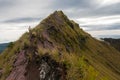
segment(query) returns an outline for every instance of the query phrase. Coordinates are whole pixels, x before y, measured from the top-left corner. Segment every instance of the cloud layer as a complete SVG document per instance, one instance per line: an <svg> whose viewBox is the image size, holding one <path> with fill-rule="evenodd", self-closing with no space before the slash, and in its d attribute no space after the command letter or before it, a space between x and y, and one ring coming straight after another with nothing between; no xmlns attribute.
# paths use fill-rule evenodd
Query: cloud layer
<svg viewBox="0 0 120 80"><path fill-rule="evenodd" d="M39 23L42 19L46 17L51 13L56 10L63 10L65 14L67 14L69 18L74 20L78 22L82 28L89 32L90 33L94 36L99 35L101 35L101 32L103 33L102 35L106 35L107 34L112 35L116 34L119 35L120 33L120 9L119 11L120 4L120 0L98 0L62 0L64 1L56 0L11 0L13 1L7 0L0 0L0 30L2 33L0 36L0 42L12 41L18 39L21 35L23 33L26 31L29 25L33 26L33 27ZM12 38L7 36L11 36L14 35ZM13 33L16 32L16 34Z"/></svg>

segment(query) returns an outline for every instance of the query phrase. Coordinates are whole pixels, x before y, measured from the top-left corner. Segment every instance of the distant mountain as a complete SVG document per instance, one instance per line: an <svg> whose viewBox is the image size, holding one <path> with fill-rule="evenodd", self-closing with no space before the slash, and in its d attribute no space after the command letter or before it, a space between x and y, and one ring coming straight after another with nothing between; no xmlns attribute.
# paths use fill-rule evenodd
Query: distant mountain
<svg viewBox="0 0 120 80"><path fill-rule="evenodd" d="M1 54L0 55L0 80L120 80L120 52L118 51L110 45L103 41L98 40L94 38L89 34L82 30L78 24L72 20L69 20L67 16L61 11L55 11L55 12L51 14L37 25L36 27L32 29L29 26L29 32L27 32L20 37L20 39L14 42L9 44L8 48Z"/></svg>
<svg viewBox="0 0 120 80"><path fill-rule="evenodd" d="M111 45L119 51L120 51L120 39L107 38L102 38L103 40L109 43L111 44L109 45Z"/></svg>
<svg viewBox="0 0 120 80"><path fill-rule="evenodd" d="M94 37L103 38L108 38L119 39L120 37L119 33L118 35L98 35Z"/></svg>
<svg viewBox="0 0 120 80"><path fill-rule="evenodd" d="M0 46L0 53L7 47L9 43L1 43Z"/></svg>

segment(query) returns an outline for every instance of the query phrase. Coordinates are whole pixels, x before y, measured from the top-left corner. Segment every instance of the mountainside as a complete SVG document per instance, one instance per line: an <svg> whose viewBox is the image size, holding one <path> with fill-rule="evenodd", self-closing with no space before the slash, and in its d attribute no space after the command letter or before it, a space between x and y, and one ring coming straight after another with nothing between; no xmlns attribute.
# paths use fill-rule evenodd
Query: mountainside
<svg viewBox="0 0 120 80"><path fill-rule="evenodd" d="M8 45L8 43L3 43L1 44L0 45L0 54Z"/></svg>
<svg viewBox="0 0 120 80"><path fill-rule="evenodd" d="M103 38L101 39L109 43L110 43L111 47L112 46L119 51L120 51L120 39L107 38Z"/></svg>
<svg viewBox="0 0 120 80"><path fill-rule="evenodd" d="M102 41L97 40L92 37L92 36L85 32L80 28L78 24L73 21L68 19L66 15L61 11L56 11L50 15L41 22L34 28L33 29L29 28L29 32L24 33L21 38L15 42L9 45L9 47L1 54L0 55L0 80L120 80L120 52L115 49L109 45Z"/></svg>

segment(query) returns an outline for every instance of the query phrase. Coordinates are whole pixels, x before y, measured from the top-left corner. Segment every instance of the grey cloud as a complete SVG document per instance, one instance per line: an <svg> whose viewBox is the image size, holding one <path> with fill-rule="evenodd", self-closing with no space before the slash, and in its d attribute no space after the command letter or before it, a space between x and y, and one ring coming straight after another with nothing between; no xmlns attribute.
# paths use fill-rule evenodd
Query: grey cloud
<svg viewBox="0 0 120 80"><path fill-rule="evenodd" d="M99 15L97 16L101 15L99 16L108 15L106 16L111 15L119 15L120 13L120 8L119 10L120 4L120 3L115 3L117 4L114 4L107 6L101 8L95 9L93 15Z"/></svg>
<svg viewBox="0 0 120 80"><path fill-rule="evenodd" d="M112 25L106 29L110 30L120 30L120 24L115 24L117 25Z"/></svg>
<svg viewBox="0 0 120 80"><path fill-rule="evenodd" d="M28 17L31 15L38 16L36 17L40 16L38 17L44 16L48 14L53 11L57 10L61 10L60 9L64 11L70 18L78 18L85 17L98 16L109 15L113 15L120 14L120 9L119 11L120 3L107 6L100 8L96 8L99 6L96 2L96 0L62 0L64 1L56 0L50 0L52 1L47 0L46 2L43 0L30 0L32 1L26 0L12 0L14 1L6 0L1 0L0 4L6 4L10 5L11 3L13 7L14 6L13 10L11 9L10 9L11 11L6 11L11 13L10 15L13 14L12 16L14 17L17 16L24 17L28 15ZM4 13L3 15L4 17L4 15L9 17L8 13ZM13 15L15 14L19 13L18 14L20 15ZM8 8L9 10L9 5ZM8 6L6 5L4 5L6 6ZM1 11L1 7L0 9ZM12 11L12 13L10 12Z"/></svg>
<svg viewBox="0 0 120 80"><path fill-rule="evenodd" d="M15 3L9 0L0 0L0 6L3 7L9 6L14 4Z"/></svg>
<svg viewBox="0 0 120 80"><path fill-rule="evenodd" d="M95 31L108 30L120 30L120 24L114 24L110 25L94 25L82 26L82 28L88 28L87 31Z"/></svg>
<svg viewBox="0 0 120 80"><path fill-rule="evenodd" d="M40 18L35 18L25 17L23 18L19 18L13 19L2 21L2 23L20 23L31 22L40 21L42 19Z"/></svg>
<svg viewBox="0 0 120 80"><path fill-rule="evenodd" d="M100 17L105 16L120 15L120 9L119 11L120 3L112 4L107 6L101 7L99 9L99 4L96 3L96 0L62 0L64 1L58 0L0 0L0 21L3 23L20 23L27 22L38 21L42 19L44 17L48 15L52 12L56 10L62 10L67 14L70 19L86 18L93 17ZM113 30L120 29L120 24L114 24L110 25L96 25L98 26L93 25L89 26L91 25L86 26L88 29L93 30ZM19 27L18 25L17 27ZM85 27L84 25L83 27Z"/></svg>
<svg viewBox="0 0 120 80"><path fill-rule="evenodd" d="M97 35L94 37L103 38L111 38L120 39L120 35Z"/></svg>
<svg viewBox="0 0 120 80"><path fill-rule="evenodd" d="M54 8L60 8L64 9L71 8L78 8L76 9L85 8L89 8L93 6L94 4L94 0L67 0L59 1L61 0L57 1L59 0L54 0L54 2L52 6Z"/></svg>
<svg viewBox="0 0 120 80"><path fill-rule="evenodd" d="M77 12L79 13L76 14L80 15L77 17L81 18L79 17L100 17L105 16L116 15L120 15L120 9L119 11L120 3L116 3L118 4L115 4L103 7L99 8L96 7L98 6L93 6L97 8L87 9Z"/></svg>
<svg viewBox="0 0 120 80"><path fill-rule="evenodd" d="M62 1L54 0L54 4L53 2L50 7L49 8L49 9L56 10L62 10L71 18L75 18L86 17L92 14L92 11L96 8L97 4L96 5L96 0L64 0Z"/></svg>
<svg viewBox="0 0 120 80"><path fill-rule="evenodd" d="M77 5L71 6L71 12L67 11L67 7L66 9L64 9L66 12L67 14L68 12L69 16L73 17L74 18L89 17L99 17L104 16L108 15L106 16L115 15L120 15L120 9L119 11L120 3L112 4L107 6L101 7L99 9L99 5L95 4L96 3L93 4L91 3L93 0L92 1L90 0L90 2L88 0L88 3L81 3L83 2L79 3L80 2L76 3L80 5ZM73 6L73 11L72 9Z"/></svg>

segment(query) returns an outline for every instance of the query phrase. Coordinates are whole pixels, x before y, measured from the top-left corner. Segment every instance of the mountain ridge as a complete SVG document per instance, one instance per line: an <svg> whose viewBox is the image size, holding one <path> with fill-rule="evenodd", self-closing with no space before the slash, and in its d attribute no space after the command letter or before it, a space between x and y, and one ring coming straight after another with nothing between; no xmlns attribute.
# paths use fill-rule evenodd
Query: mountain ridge
<svg viewBox="0 0 120 80"><path fill-rule="evenodd" d="M85 32L80 28L78 24L73 21L69 20L67 16L61 11L56 11L42 21L34 28L33 29L29 28L29 32L27 32L9 47L0 55L0 80L12 80L10 79L17 80L72 80L118 80L120 79L119 74L120 76L120 64L119 60L120 56L120 52L119 52L115 49L109 45L102 41L97 41L99 40L95 39L89 34Z"/></svg>

